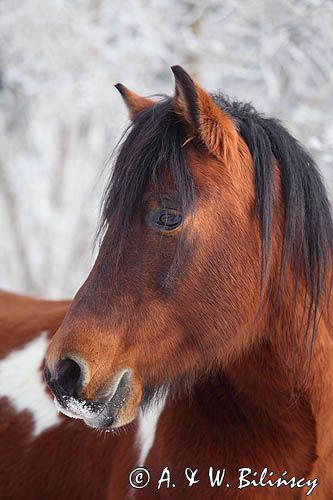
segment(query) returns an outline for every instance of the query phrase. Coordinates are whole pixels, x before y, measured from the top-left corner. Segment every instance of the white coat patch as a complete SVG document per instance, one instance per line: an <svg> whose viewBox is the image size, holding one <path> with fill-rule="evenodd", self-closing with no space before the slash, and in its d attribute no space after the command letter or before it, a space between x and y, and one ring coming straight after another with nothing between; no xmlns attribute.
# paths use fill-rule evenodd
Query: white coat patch
<svg viewBox="0 0 333 500"><path fill-rule="evenodd" d="M48 396L45 387L42 382L40 369L48 344L47 335L44 331L40 336L26 344L20 349L12 352L5 358L0 361L0 397L7 397L11 402L17 413L27 409L33 415L34 423L33 436L35 437L48 428L61 423L61 420L50 396Z"/></svg>
<svg viewBox="0 0 333 500"><path fill-rule="evenodd" d="M139 425L137 437L138 445L140 449L137 467L143 467L149 453L149 452L153 445L155 437L156 430L159 418L164 408L165 404L166 398L156 403L151 403L151 406L144 413L140 412L139 417Z"/></svg>

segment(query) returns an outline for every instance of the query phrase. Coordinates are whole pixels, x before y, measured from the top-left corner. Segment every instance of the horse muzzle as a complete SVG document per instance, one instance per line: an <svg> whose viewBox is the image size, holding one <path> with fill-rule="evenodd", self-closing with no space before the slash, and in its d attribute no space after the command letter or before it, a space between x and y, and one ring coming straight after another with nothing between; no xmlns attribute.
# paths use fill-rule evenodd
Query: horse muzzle
<svg viewBox="0 0 333 500"><path fill-rule="evenodd" d="M58 411L69 417L77 419L82 419L90 427L105 429L110 428L115 428L123 424L118 418L120 411L125 404L131 391L131 370L122 370L113 378L107 389L103 389L103 397L95 400L80 397L83 387L82 369L76 362L70 359L66 359L59 362L54 377L46 364L44 371L45 379L49 387L55 396L54 400Z"/></svg>

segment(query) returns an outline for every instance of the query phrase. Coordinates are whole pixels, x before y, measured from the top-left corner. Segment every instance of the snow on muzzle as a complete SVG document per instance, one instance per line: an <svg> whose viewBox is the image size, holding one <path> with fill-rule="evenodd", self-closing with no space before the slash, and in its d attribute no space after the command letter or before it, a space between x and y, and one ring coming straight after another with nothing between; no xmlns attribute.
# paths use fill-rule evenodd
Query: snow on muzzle
<svg viewBox="0 0 333 500"><path fill-rule="evenodd" d="M108 396L96 401L88 400L65 395L57 394L54 399L55 405L60 412L69 417L77 419L82 419L88 426L96 428L112 428L117 427L117 417L129 394L130 390L130 379L131 377L130 370L123 370L116 378L113 382Z"/></svg>

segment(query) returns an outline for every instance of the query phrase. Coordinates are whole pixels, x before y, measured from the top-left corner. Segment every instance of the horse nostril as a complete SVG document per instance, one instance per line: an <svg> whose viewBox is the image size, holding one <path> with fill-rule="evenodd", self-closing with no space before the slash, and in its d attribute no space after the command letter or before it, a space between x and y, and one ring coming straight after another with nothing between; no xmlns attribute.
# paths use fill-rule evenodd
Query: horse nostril
<svg viewBox="0 0 333 500"><path fill-rule="evenodd" d="M59 362L56 369L55 383L58 389L63 395L70 396L78 396L79 391L81 387L81 369L78 363L73 360L69 358L67 358L60 361Z"/></svg>

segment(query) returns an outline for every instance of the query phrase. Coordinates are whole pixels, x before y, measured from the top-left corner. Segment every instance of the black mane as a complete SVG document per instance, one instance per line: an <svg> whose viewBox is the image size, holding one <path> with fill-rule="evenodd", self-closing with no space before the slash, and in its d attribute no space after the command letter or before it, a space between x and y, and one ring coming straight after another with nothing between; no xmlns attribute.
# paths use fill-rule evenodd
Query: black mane
<svg viewBox="0 0 333 500"><path fill-rule="evenodd" d="M263 117L251 105L229 101L223 94L213 94L212 98L221 109L231 115L241 136L247 145L253 159L257 209L262 247L262 279L269 270L272 234L274 230L272 219L275 208L275 196L274 159L276 159L280 172L285 209L284 238L281 260L281 276L283 276L287 261L293 260L295 272L295 290L301 273L305 278L311 301L308 311L307 333L311 319L313 322L313 340L315 333L321 299L324 292L329 294L332 285L333 224L329 204L324 185L314 161L299 143L277 120ZM126 231L147 184L151 180L157 183L162 169L168 169L173 179L184 210L194 202L195 190L191 173L186 163L184 152L182 146L186 139L183 127L173 110L172 99L166 98L153 106L140 113L128 129L116 160L110 181L105 193L101 226L103 230L111 221L117 235L116 240L121 245L122 236Z"/></svg>

